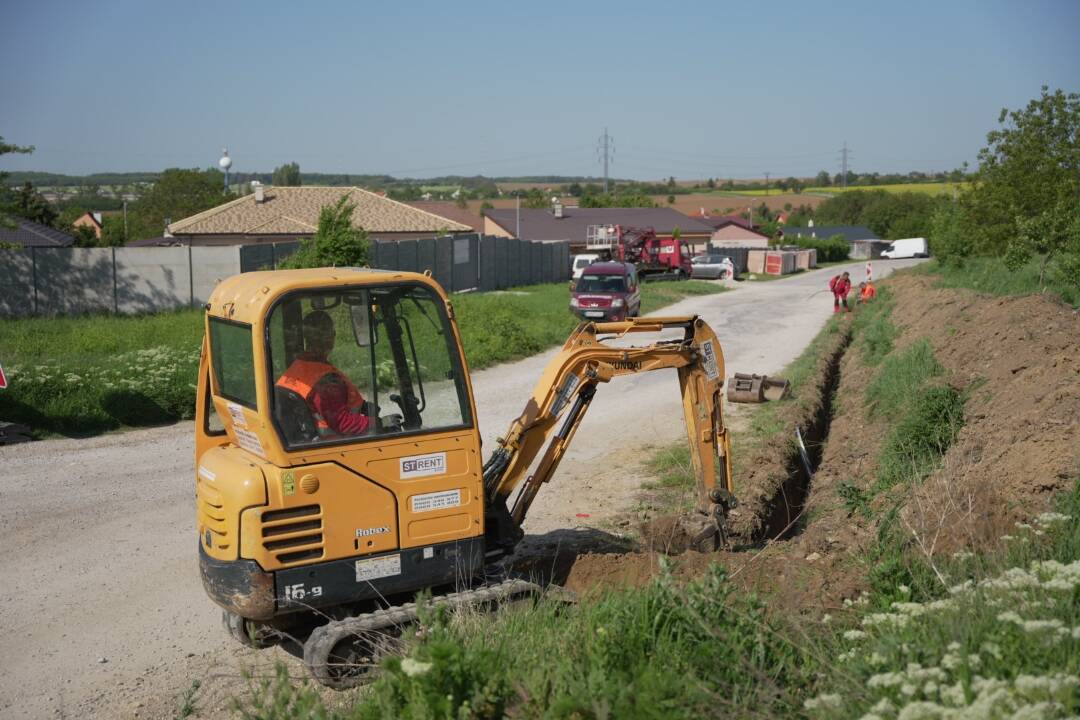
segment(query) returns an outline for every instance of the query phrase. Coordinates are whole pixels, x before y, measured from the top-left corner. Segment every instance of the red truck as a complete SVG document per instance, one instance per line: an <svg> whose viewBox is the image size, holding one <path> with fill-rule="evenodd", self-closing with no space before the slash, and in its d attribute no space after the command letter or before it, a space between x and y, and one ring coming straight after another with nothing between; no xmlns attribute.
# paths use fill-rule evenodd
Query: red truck
<svg viewBox="0 0 1080 720"><path fill-rule="evenodd" d="M688 245L679 238L671 236L658 236L652 227L640 228L616 226L591 226L588 230L586 248L598 252L607 259L634 264L638 274L643 280L655 276L665 275L677 279L688 279L691 273L691 255Z"/></svg>

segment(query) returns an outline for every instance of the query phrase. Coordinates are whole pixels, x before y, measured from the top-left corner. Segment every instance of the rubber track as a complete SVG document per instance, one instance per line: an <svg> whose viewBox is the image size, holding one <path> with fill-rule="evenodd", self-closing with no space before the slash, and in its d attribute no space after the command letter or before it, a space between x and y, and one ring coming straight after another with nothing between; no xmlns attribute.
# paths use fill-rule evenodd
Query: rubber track
<svg viewBox="0 0 1080 720"><path fill-rule="evenodd" d="M328 666L329 656L335 646L344 639L393 627L399 628L416 621L418 617L418 604L413 602L331 622L315 629L304 645L304 663L313 678L322 684L335 689L344 689L359 685L367 679L365 675L350 677L335 677ZM431 598L425 605L435 608L446 607L453 609L493 602L500 602L515 596L542 593L542 588L537 584L519 579L512 579L495 584Z"/></svg>

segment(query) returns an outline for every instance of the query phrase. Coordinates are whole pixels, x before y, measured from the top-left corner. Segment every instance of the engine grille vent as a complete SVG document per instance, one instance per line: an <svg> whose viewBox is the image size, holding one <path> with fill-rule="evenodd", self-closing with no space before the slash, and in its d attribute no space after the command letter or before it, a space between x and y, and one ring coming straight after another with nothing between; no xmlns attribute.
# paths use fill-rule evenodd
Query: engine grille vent
<svg viewBox="0 0 1080 720"><path fill-rule="evenodd" d="M300 507L265 512L262 516L262 546L282 564L293 564L322 557L324 552L323 542L321 506L314 504Z"/></svg>
<svg viewBox="0 0 1080 720"><path fill-rule="evenodd" d="M199 514L208 533L204 535L203 542L214 548L225 549L230 547L230 539L225 520L225 513L220 492L210 487L203 481L199 479L196 486L196 494Z"/></svg>

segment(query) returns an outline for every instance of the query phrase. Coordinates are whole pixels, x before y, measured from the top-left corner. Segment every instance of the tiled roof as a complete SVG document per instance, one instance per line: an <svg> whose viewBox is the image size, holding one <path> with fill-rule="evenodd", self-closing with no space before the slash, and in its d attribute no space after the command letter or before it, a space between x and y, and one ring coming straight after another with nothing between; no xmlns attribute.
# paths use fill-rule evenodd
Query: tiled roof
<svg viewBox="0 0 1080 720"><path fill-rule="evenodd" d="M475 231L483 231L483 218L467 208L460 208L454 202L446 201L405 201L409 206L470 226Z"/></svg>
<svg viewBox="0 0 1080 720"><path fill-rule="evenodd" d="M195 215L169 224L169 231L175 235L313 234L316 229L321 208L335 204L344 195L357 206L352 215L354 224L372 233L420 233L444 230L452 232L470 232L472 227L355 187L329 187L321 186L277 187L269 186L264 189L264 202L256 202L254 195L248 195Z"/></svg>
<svg viewBox="0 0 1080 720"><path fill-rule="evenodd" d="M28 220L11 217L10 220L16 224L16 228L10 228L0 222L0 243L14 244L24 247L71 247L74 243L73 236L50 227Z"/></svg>
<svg viewBox="0 0 1080 720"><path fill-rule="evenodd" d="M669 208L584 208L568 207L563 210L564 218L556 218L550 210L521 208L520 213L521 239L538 241L543 240L557 240L584 241L589 225L620 225L624 227L652 227L660 235L670 235L675 228L679 228L683 236L710 236L714 230L695 219ZM515 232L517 225L517 209L493 209L485 212L487 216L509 233Z"/></svg>

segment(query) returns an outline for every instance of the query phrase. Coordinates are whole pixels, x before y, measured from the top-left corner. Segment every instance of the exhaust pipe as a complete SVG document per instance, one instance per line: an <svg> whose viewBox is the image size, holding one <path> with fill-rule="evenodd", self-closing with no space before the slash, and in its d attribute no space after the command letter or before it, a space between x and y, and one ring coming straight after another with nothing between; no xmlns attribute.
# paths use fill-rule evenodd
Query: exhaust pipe
<svg viewBox="0 0 1080 720"><path fill-rule="evenodd" d="M727 398L729 402L742 403L758 403L781 400L790 393L790 382L786 379L754 374L737 373L728 381Z"/></svg>

